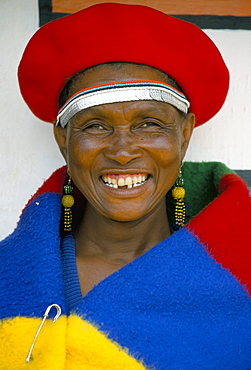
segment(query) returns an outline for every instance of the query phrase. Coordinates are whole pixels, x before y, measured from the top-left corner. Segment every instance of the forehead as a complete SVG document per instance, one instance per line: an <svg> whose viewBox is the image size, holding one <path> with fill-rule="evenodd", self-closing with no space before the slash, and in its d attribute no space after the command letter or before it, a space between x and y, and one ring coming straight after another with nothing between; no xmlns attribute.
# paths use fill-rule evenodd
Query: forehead
<svg viewBox="0 0 251 370"><path fill-rule="evenodd" d="M80 73L73 81L70 94L73 94L81 90L89 87L106 83L123 81L138 80L157 80L163 82L169 82L168 77L165 73L151 67L141 65L126 63L122 63L117 65L111 64L105 64L94 67Z"/></svg>

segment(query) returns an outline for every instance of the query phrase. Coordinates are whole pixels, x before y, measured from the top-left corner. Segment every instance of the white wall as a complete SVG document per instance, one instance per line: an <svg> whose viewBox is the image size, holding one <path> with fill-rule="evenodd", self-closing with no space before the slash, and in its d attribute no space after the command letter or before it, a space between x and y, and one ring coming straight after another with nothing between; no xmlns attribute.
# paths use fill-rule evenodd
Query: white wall
<svg viewBox="0 0 251 370"><path fill-rule="evenodd" d="M0 240L14 229L21 210L30 197L54 169L62 165L63 161L55 144L52 133L52 125L40 121L32 115L21 98L17 84L16 71L23 50L28 40L38 27L38 0L0 0L0 115L1 119L0 130L0 228ZM187 160L215 160L222 161L234 169L251 169L251 130L250 126L251 108L251 31L237 30L206 30L207 34L214 40L222 52L231 73L231 88L226 102L223 108L216 117L205 125L196 129L187 156Z"/></svg>
<svg viewBox="0 0 251 370"><path fill-rule="evenodd" d="M22 99L18 87L16 74L19 61L25 46L31 36L38 27L38 0L0 0L0 107L0 175L0 239L9 234L15 226L21 210L30 197L55 168L59 167L63 162L54 142L51 124L43 123L33 116Z"/></svg>
<svg viewBox="0 0 251 370"><path fill-rule="evenodd" d="M233 169L251 169L251 147L250 143L251 139L251 30L206 30L207 33L220 49L223 56L230 71L230 89L225 104L219 113L211 120L203 126L196 128L187 155L187 159L192 160L203 160L207 161L214 160L218 160L223 162Z"/></svg>

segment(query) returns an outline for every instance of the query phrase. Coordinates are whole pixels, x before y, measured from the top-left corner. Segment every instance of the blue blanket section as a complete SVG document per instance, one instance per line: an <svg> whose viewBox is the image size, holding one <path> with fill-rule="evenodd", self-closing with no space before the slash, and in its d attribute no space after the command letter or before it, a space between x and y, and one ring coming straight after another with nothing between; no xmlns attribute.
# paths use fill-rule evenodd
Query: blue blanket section
<svg viewBox="0 0 251 370"><path fill-rule="evenodd" d="M96 325L122 346L129 348L129 352L139 359L143 358L146 365L155 367L159 370L232 369L251 370L251 302L246 292L232 276L209 256L197 239L189 233L186 229L182 229L131 263L107 278L93 289L81 302L78 307L77 312Z"/></svg>
<svg viewBox="0 0 251 370"><path fill-rule="evenodd" d="M45 193L34 200L27 206L14 233L0 243L0 318L20 316L31 317L41 317L44 313L47 307L53 303L57 303L61 306L63 313L66 313L66 308L60 256L59 222L61 205L60 195L53 193ZM52 309L49 316L53 317L56 313Z"/></svg>
<svg viewBox="0 0 251 370"><path fill-rule="evenodd" d="M232 275L211 258L197 239L184 228L176 232L173 236L162 242L140 257L99 283L78 305L75 311L96 325L112 339L128 349L132 355L159 370L195 370L199 369L222 370L251 370L251 301L244 289ZM0 318L20 316L31 317L41 317L49 305L56 303L61 306L63 314L68 314L65 297L60 248L59 227L61 204L60 195L53 193L47 193L38 197L26 208L14 233L0 243ZM51 310L51 318L56 313Z"/></svg>

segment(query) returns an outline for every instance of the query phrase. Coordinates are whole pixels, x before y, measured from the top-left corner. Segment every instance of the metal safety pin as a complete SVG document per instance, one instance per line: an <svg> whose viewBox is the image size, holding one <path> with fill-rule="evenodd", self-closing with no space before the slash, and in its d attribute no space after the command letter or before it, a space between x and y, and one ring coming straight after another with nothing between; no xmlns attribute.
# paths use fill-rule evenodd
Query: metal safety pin
<svg viewBox="0 0 251 370"><path fill-rule="evenodd" d="M55 307L57 311L57 312L52 322L55 323L61 314L61 310L60 306L56 304L53 304L49 306L48 307L45 312L43 316L42 322L41 322L37 331L35 335L29 351L28 355L26 359L26 362L30 362L30 361L32 358L32 353L35 343L36 340L39 334L44 323L47 318L52 307Z"/></svg>

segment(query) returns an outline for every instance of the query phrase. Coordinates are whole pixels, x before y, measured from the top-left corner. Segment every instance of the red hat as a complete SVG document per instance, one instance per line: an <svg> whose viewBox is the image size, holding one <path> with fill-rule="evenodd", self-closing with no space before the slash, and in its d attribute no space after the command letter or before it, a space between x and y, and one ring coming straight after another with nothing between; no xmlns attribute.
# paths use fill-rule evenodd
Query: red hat
<svg viewBox="0 0 251 370"><path fill-rule="evenodd" d="M229 85L229 72L218 49L208 36L199 28L192 24L167 15L159 11L145 6L110 3L105 3L92 6L83 10L65 17L46 24L37 31L28 43L21 60L18 71L20 89L24 99L33 113L42 120L52 123L56 118L58 111L58 99L60 92L68 79L79 71L105 62L131 62L144 64L158 69L168 74L180 85L191 104L190 109L196 116L197 126L209 120L219 111L225 100Z"/></svg>

